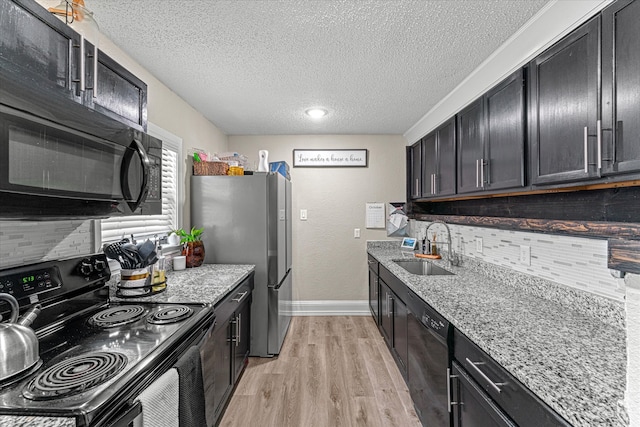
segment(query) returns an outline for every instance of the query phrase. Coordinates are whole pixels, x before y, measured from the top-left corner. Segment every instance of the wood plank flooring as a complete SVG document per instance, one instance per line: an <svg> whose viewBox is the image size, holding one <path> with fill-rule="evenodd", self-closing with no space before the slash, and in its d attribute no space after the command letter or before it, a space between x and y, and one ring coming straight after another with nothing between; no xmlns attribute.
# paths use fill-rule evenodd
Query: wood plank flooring
<svg viewBox="0 0 640 427"><path fill-rule="evenodd" d="M368 316L294 317L280 355L276 358L250 358L249 363L220 422L220 426L251 427L281 427L388 426L417 427L421 425L415 413L408 389L372 318Z"/></svg>

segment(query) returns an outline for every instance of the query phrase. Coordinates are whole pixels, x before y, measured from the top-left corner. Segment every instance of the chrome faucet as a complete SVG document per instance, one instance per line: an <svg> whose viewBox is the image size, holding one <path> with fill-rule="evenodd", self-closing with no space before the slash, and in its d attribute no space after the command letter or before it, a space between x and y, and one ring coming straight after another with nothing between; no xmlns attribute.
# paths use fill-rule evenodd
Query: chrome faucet
<svg viewBox="0 0 640 427"><path fill-rule="evenodd" d="M458 266L460 260L457 254L454 253L452 245L451 236L451 232L449 226L444 222L439 220L435 220L428 225L425 230L425 234L428 239L428 231L431 226L435 224L440 224L444 225L447 231L448 239L447 238L448 252L448 262L450 266Z"/></svg>

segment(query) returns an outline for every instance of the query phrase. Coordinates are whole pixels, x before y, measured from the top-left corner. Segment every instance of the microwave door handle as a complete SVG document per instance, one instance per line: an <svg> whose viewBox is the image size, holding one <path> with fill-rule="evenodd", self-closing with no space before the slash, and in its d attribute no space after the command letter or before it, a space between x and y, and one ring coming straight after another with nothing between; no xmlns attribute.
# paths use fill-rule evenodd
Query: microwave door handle
<svg viewBox="0 0 640 427"><path fill-rule="evenodd" d="M140 141L135 140L131 143L130 147L138 153L142 161L141 162L143 169L143 173L141 189L138 199L133 203L127 203L133 213L145 199L148 192L148 183L150 164L149 159ZM133 154L130 150L124 156L121 169L121 183L123 194L126 198L130 198L128 172Z"/></svg>

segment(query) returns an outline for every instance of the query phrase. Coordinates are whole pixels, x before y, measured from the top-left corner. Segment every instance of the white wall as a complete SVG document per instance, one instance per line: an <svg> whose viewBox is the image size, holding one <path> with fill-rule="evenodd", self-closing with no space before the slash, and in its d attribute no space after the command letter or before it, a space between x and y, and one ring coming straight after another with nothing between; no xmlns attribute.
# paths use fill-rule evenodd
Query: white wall
<svg viewBox="0 0 640 427"><path fill-rule="evenodd" d="M292 207L294 220L293 224L294 300L300 301L339 300L364 300L368 298L367 287L366 240L386 240L386 230L365 229L365 202L405 202L405 156L404 141L401 136L375 135L290 135L285 136L229 136L229 149L249 156L251 165L258 159L258 150L265 149L269 151L269 161L285 160L290 166L293 188ZM340 148L369 149L369 166L365 168L292 168L292 153L294 148L321 149ZM308 210L308 220L302 222L299 218L300 209ZM354 228L361 228L361 239L354 238Z"/></svg>

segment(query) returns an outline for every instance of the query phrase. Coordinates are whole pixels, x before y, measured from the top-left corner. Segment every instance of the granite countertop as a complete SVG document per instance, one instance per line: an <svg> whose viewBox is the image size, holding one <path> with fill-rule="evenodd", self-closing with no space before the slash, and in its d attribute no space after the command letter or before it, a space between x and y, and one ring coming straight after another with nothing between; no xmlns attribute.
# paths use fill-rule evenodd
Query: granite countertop
<svg viewBox="0 0 640 427"><path fill-rule="evenodd" d="M617 409L624 397L626 378L626 339L623 304L569 289L534 277L465 257L460 267L450 267L445 260L431 261L456 274L451 276L420 276L411 274L392 261L400 259L419 260L409 253L400 250L397 242L367 242L368 252L412 290L574 426L626 426L617 413Z"/></svg>
<svg viewBox="0 0 640 427"><path fill-rule="evenodd" d="M169 303L205 303L214 305L222 299L252 273L255 269L255 265L238 265L206 264L200 267L187 269L182 271L172 271L167 273L167 286L166 291L149 297L133 298L115 298L117 275L114 276L110 282L111 299L117 301L135 301ZM75 427L75 419L69 418L18 416L0 415L0 426L25 427Z"/></svg>
<svg viewBox="0 0 640 427"><path fill-rule="evenodd" d="M129 298L118 298L115 293L117 280L112 279L111 294L111 299L117 301L131 301L173 303L206 303L214 305L221 300L255 270L255 265L206 264L196 268L190 268L180 271L172 271L167 273L167 289L163 292L149 297Z"/></svg>

